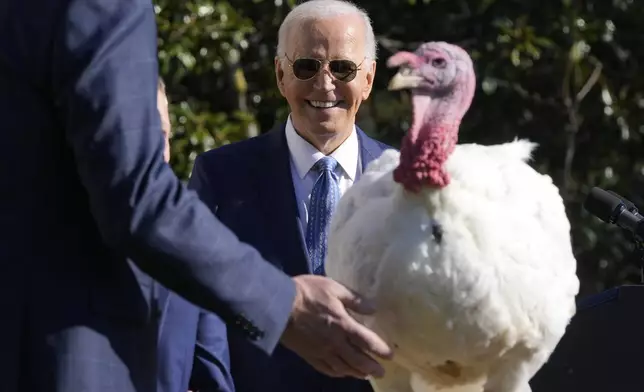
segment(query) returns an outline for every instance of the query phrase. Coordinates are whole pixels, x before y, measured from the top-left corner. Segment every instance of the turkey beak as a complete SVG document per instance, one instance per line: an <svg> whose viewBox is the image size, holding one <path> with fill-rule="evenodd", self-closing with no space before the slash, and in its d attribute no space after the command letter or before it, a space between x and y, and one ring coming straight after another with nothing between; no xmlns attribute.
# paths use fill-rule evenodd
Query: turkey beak
<svg viewBox="0 0 644 392"><path fill-rule="evenodd" d="M399 72L395 74L388 84L388 90L391 91L407 89L412 89L417 88L420 84L422 82L423 78L408 68L402 68Z"/></svg>

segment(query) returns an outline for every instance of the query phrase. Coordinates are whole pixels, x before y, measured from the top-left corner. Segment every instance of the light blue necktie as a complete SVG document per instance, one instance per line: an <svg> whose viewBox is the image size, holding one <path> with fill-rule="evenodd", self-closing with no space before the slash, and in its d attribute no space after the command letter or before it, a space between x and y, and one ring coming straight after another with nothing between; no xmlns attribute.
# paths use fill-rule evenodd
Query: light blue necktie
<svg viewBox="0 0 644 392"><path fill-rule="evenodd" d="M333 172L338 163L334 158L327 156L316 162L312 169L315 172L320 173L313 187L310 200L306 238L306 243L312 266L313 273L319 275L324 275L324 261L327 251L327 232L331 216L334 211L340 196L337 175Z"/></svg>

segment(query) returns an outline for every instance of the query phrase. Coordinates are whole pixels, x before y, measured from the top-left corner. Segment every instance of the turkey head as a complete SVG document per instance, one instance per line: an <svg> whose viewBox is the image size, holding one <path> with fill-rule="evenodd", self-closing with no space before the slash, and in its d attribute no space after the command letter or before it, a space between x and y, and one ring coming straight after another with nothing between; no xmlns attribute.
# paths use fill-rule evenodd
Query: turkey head
<svg viewBox="0 0 644 392"><path fill-rule="evenodd" d="M414 52L398 52L387 60L387 67L400 67L398 72L391 80L388 86L389 90L410 89L412 96L412 124L401 144L400 164L394 172L394 180L402 185L407 191L418 192L424 187L443 187L449 184L449 177L442 166L455 147L458 137L458 131L461 120L471 104L474 95L476 80L472 62L468 54L460 47L443 42L429 42L423 44Z"/></svg>

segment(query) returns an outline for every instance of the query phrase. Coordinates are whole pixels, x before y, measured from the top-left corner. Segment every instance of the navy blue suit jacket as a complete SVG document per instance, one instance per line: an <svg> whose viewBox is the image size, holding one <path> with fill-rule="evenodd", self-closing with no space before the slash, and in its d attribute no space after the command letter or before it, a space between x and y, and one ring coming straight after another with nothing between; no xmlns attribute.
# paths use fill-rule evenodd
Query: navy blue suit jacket
<svg viewBox="0 0 644 392"><path fill-rule="evenodd" d="M211 210L244 241L256 247L268 261L291 276L311 273L304 240L301 233L299 217L291 175L290 160L283 124L264 135L209 151L198 156L192 173L191 184ZM268 391L291 392L368 392L372 390L367 381L350 378L341 379L328 377L318 372L292 352L279 345L270 359L261 355L256 348L244 341L242 336L229 330L227 335L229 345L232 374L237 392L263 392ZM361 160L363 170L386 149L392 148L371 138L358 129ZM226 336L225 325L215 317L201 327L209 329L209 335Z"/></svg>
<svg viewBox="0 0 644 392"><path fill-rule="evenodd" d="M270 354L278 342L291 310L295 289L291 279L263 260L256 250L244 244L211 213L194 192L183 186L163 159L164 144L156 102L158 75L155 16L151 0L4 0L0 2L0 136L3 142L0 157L0 312L0 390L5 391L152 391L157 384L156 361L158 306L152 288L152 278L205 309L215 312L258 351Z"/></svg>

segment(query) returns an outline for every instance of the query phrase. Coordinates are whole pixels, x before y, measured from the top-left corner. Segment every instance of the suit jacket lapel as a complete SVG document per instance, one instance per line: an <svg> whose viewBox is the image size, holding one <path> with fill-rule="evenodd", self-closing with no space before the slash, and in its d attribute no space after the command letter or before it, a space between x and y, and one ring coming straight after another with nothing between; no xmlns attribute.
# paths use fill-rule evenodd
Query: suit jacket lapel
<svg viewBox="0 0 644 392"><path fill-rule="evenodd" d="M266 222L271 225L269 235L274 246L275 252L280 256L283 270L291 276L310 273L306 246L300 228L300 220L291 173L290 156L286 140L284 123L274 128L266 135L267 145L262 151L258 167L257 178L260 203L266 217Z"/></svg>
<svg viewBox="0 0 644 392"><path fill-rule="evenodd" d="M385 148L384 146L373 139L369 137L357 126L356 127L360 148L362 172L364 172L369 163L370 163L381 155Z"/></svg>

